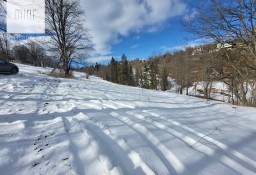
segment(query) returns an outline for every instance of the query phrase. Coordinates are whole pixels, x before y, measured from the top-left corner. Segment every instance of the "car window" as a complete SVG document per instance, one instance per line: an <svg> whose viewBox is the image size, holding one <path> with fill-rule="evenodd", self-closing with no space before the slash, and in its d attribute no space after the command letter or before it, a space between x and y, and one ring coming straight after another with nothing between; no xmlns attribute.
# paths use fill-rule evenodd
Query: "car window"
<svg viewBox="0 0 256 175"><path fill-rule="evenodd" d="M5 61L0 60L0 64L5 64Z"/></svg>

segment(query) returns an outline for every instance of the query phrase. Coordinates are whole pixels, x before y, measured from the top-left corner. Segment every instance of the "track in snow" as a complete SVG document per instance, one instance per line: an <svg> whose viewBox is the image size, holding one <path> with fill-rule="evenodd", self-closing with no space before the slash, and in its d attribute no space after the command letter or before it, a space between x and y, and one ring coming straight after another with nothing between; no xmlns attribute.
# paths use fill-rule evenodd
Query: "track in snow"
<svg viewBox="0 0 256 175"><path fill-rule="evenodd" d="M44 75L30 74L22 74L0 79L0 92L2 96L0 100L0 170L5 174L105 174L132 174L136 175L147 174L161 174L165 175L172 174L176 175L183 174L191 175L196 174L256 174L255 135L255 110L247 108L233 109L232 106L173 94L151 91L117 85L100 80L71 80L50 78ZM218 123L225 123L220 126L221 133L217 131L210 134ZM15 157L20 157L17 162ZM228 120L232 116L232 122Z"/></svg>

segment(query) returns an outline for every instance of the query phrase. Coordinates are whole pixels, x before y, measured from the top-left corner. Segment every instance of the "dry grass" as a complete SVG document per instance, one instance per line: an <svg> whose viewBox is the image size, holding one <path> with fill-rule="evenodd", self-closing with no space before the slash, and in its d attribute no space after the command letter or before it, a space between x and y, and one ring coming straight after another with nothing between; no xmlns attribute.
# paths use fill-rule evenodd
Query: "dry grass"
<svg viewBox="0 0 256 175"><path fill-rule="evenodd" d="M60 70L56 70L53 72L51 72L47 75L58 78L63 78L74 79L75 78L73 74L72 75L72 71L71 70L69 75L66 75L64 71Z"/></svg>

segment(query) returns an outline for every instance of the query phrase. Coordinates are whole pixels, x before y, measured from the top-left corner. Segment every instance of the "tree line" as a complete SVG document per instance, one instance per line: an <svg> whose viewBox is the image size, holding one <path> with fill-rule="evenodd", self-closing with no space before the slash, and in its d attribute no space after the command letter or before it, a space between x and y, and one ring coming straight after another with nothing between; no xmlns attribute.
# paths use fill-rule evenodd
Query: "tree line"
<svg viewBox="0 0 256 175"><path fill-rule="evenodd" d="M85 67L80 70L83 71L91 75L95 75L101 77L106 80L114 83L131 86L139 87L147 89L157 90L161 90L165 91L170 88L170 83L168 80L169 71L164 66L161 70L158 60L152 59L147 60L143 60L135 59L137 60L128 61L127 57L123 54L120 61L118 61L112 56L111 60L108 65L102 65L97 63L93 66Z"/></svg>
<svg viewBox="0 0 256 175"><path fill-rule="evenodd" d="M15 60L21 63L25 64L29 64L34 66L47 67L54 67L55 63L54 59L53 59L46 53L46 49L36 42L32 41L22 44L14 44L9 41L8 36L5 32L1 32L0 35L0 58L9 62Z"/></svg>

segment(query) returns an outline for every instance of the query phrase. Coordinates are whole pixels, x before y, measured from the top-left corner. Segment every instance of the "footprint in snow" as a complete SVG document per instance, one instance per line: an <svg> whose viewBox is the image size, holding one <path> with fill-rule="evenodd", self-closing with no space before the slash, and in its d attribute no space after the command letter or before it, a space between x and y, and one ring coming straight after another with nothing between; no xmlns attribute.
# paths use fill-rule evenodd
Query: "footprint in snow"
<svg viewBox="0 0 256 175"><path fill-rule="evenodd" d="M31 166L34 167L35 167L41 163L36 163Z"/></svg>

